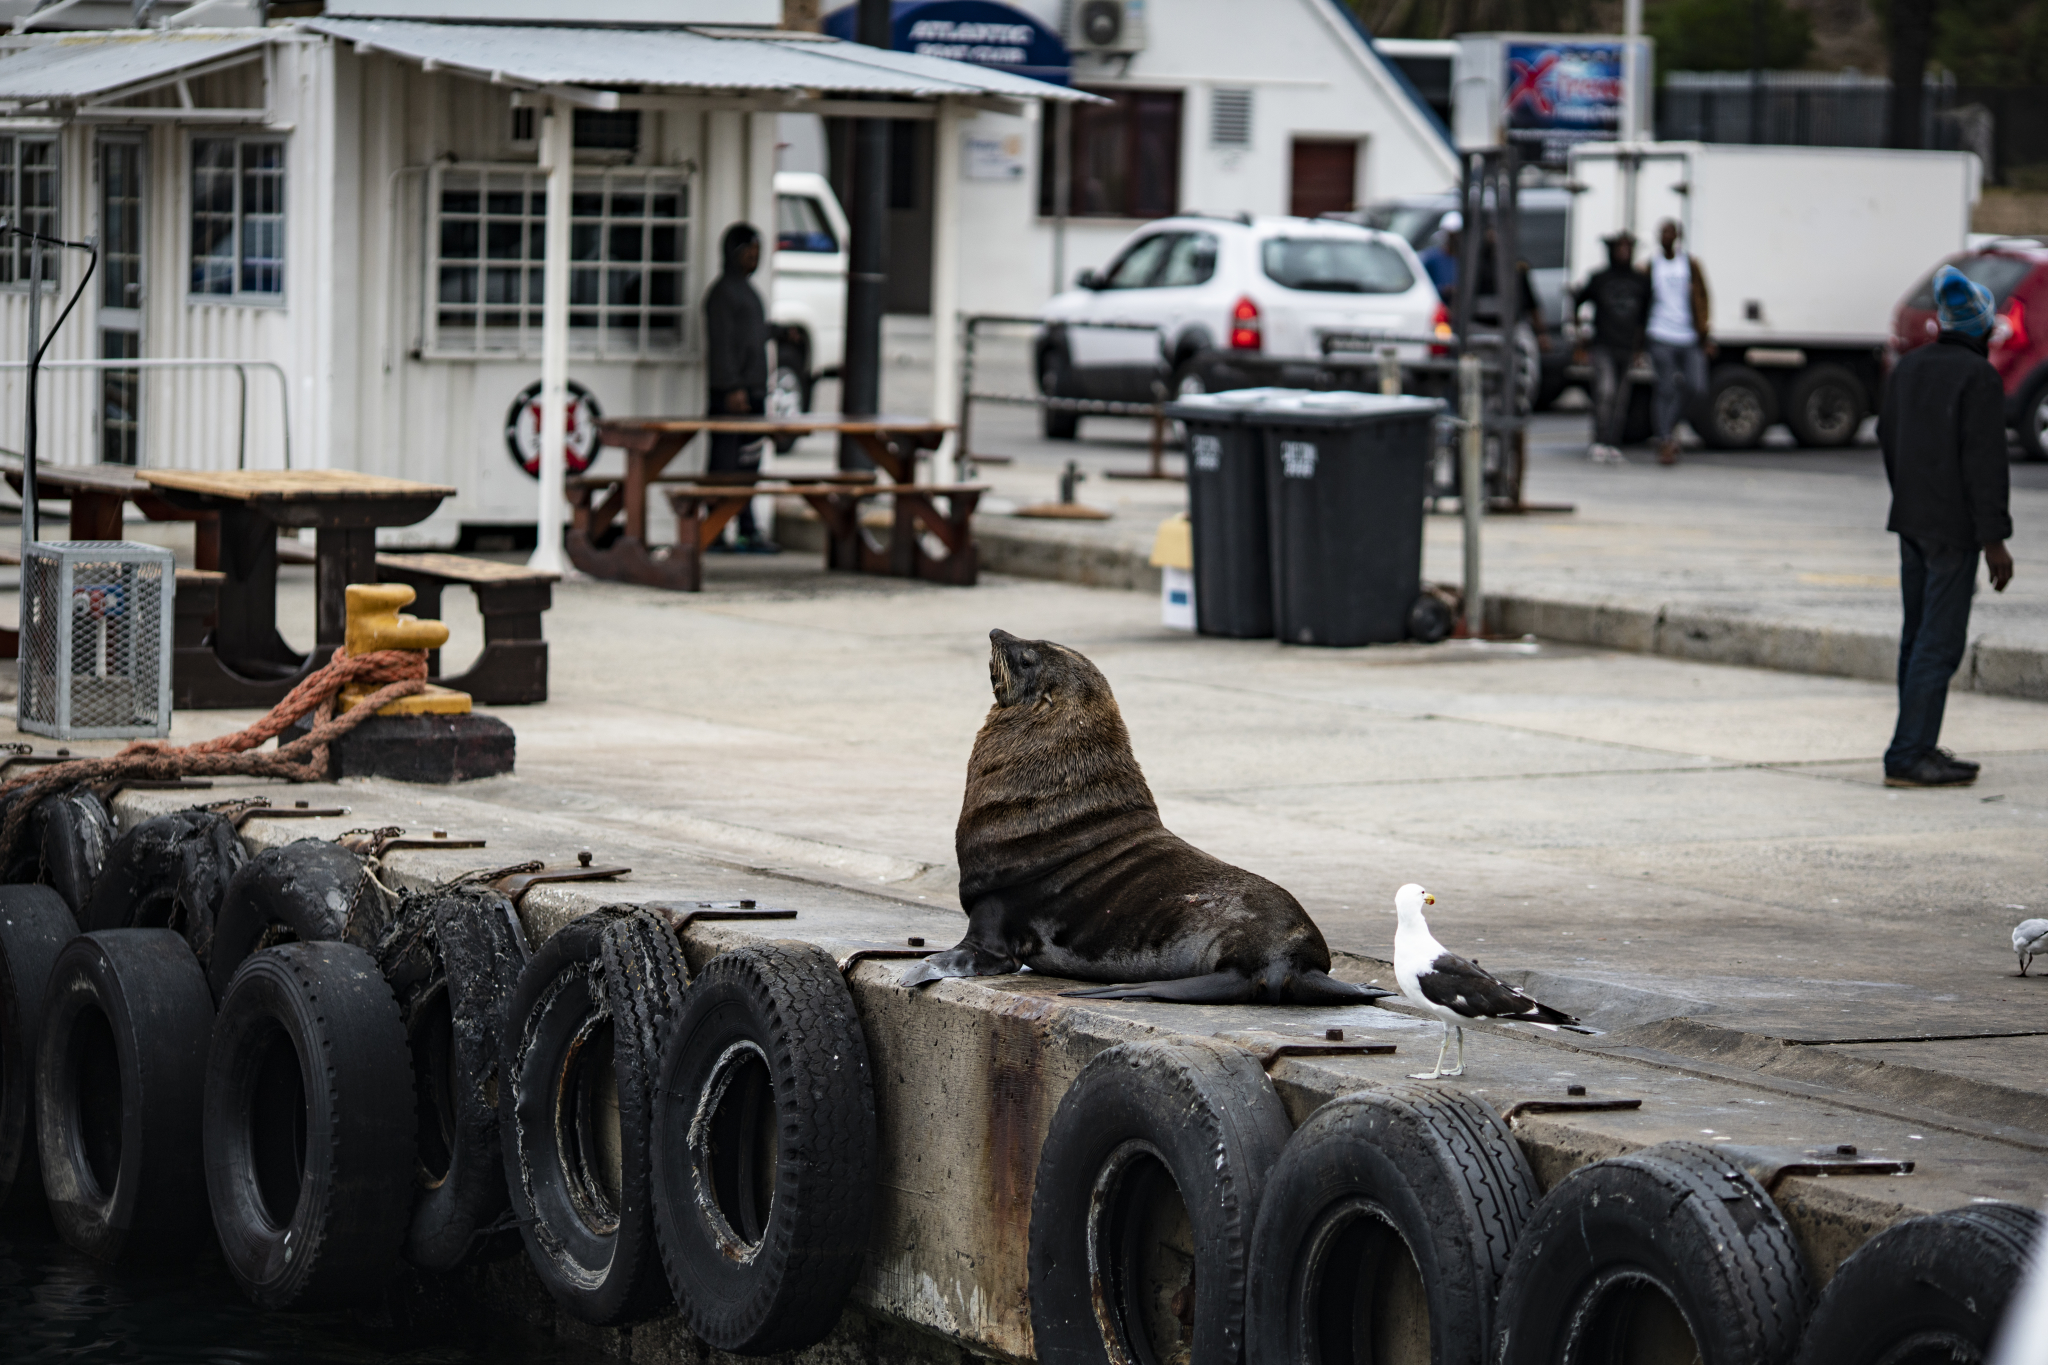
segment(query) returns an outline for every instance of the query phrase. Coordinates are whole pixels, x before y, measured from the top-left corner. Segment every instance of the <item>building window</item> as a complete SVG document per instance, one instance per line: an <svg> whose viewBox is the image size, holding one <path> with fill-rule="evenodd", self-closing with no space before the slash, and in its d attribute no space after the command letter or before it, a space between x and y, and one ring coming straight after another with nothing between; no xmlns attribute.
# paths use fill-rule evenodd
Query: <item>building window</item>
<svg viewBox="0 0 2048 1365"><path fill-rule="evenodd" d="M58 236L57 197L57 147L54 138L0 136L0 218L45 236ZM28 280L31 268L31 243L15 237L10 246L0 252L0 283L15 284ZM53 283L58 277L59 250L45 247L42 264L42 279Z"/></svg>
<svg viewBox="0 0 2048 1365"><path fill-rule="evenodd" d="M570 286L572 347L605 355L674 354L683 346L688 295L685 276L690 220L689 185L673 171L619 169L575 176L571 200ZM547 174L533 168L453 167L439 171L431 195L437 210L431 232L433 331L428 348L437 352L538 354L541 343Z"/></svg>
<svg viewBox="0 0 2048 1365"><path fill-rule="evenodd" d="M1072 109L1071 124L1069 212L1074 216L1150 219L1170 215L1178 209L1182 114L1182 94L1176 91L1093 90L1111 101L1108 105L1078 105ZM1055 211L1054 182L1056 159L1052 142L1055 119L1042 120L1044 142L1041 160L1040 213L1050 215Z"/></svg>
<svg viewBox="0 0 2048 1365"><path fill-rule="evenodd" d="M192 143L192 240L191 293L205 297L272 300L282 297L284 282L285 190L285 147L275 138L195 138Z"/></svg>

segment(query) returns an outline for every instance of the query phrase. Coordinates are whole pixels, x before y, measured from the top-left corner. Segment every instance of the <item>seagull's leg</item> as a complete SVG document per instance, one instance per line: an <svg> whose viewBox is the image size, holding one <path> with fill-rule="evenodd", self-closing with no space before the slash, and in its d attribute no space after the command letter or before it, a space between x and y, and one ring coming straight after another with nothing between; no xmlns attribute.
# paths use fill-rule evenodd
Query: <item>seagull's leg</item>
<svg viewBox="0 0 2048 1365"><path fill-rule="evenodd" d="M1447 1076L1462 1076L1464 1069L1463 1044L1463 1033L1462 1026L1456 1026L1457 1042L1457 1064L1452 1070L1442 1073Z"/></svg>
<svg viewBox="0 0 2048 1365"><path fill-rule="evenodd" d="M1443 1075L1443 1061L1450 1042L1450 1025L1446 1021L1443 1026L1443 1037L1438 1058L1434 1070L1429 1073L1411 1073L1409 1078L1423 1080L1431 1080L1436 1079Z"/></svg>
<svg viewBox="0 0 2048 1365"><path fill-rule="evenodd" d="M2031 954L2021 953L2019 956L2020 968L2019 975L2023 977L2028 976L2028 968L2031 958Z"/></svg>

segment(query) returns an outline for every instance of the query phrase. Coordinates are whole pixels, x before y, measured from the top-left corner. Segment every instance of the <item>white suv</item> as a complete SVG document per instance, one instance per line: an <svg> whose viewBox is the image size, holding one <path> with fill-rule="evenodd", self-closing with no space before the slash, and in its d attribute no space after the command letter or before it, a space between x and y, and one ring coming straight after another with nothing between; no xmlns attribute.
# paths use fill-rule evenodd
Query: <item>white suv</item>
<svg viewBox="0 0 2048 1365"><path fill-rule="evenodd" d="M1077 289L1057 295L1046 305L1036 353L1040 390L1048 396L1148 403L1165 396L1289 380L1289 364L1313 368L1334 352L1378 349L1371 333L1447 335L1449 317L1408 241L1395 234L1335 221L1292 218L1217 218L1187 215L1152 222L1136 232L1103 273L1082 272ZM1080 415L1046 408L1043 427L1048 438L1072 439ZM1421 360L1430 350L1425 342L1399 345L1402 360ZM1084 325L1091 323L1144 323L1136 329Z"/></svg>

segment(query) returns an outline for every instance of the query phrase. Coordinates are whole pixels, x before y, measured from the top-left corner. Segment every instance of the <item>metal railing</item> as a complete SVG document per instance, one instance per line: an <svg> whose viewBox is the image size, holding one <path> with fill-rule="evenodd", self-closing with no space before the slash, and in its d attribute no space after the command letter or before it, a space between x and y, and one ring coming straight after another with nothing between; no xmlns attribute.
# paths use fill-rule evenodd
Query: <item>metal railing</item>
<svg viewBox="0 0 2048 1365"><path fill-rule="evenodd" d="M121 371L233 369L238 375L240 421L237 439L237 469L246 469L248 418L248 370L253 368L271 371L278 380L284 468L291 469L289 402L289 381L284 369L275 361L255 359L115 359L44 361L39 367L40 371L81 370ZM29 368L26 361L0 361L0 370L20 371Z"/></svg>
<svg viewBox="0 0 2048 1365"><path fill-rule="evenodd" d="M964 317L958 426L958 458L965 478L973 460L971 441L971 404L979 402L1085 414L1149 418L1152 424L1149 477L1162 477L1166 424L1162 402L1145 403L980 391L975 388L978 332L984 327L1083 328L1113 331L1145 331L1159 334L1163 329L1156 323L1116 321L1056 320L1021 315L979 314Z"/></svg>

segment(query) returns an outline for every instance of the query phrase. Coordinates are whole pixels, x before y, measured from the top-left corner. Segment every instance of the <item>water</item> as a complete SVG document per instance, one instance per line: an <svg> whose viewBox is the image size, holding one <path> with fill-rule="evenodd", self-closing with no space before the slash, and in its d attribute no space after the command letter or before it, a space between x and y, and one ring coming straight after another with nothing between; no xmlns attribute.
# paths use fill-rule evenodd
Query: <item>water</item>
<svg viewBox="0 0 2048 1365"><path fill-rule="evenodd" d="M593 1365L595 1354L507 1322L503 1314L446 1311L442 1304L399 1326L385 1309L375 1313L267 1313L244 1300L212 1248L159 1267L107 1267L82 1256L59 1241L41 1216L12 1213L0 1218L0 1356L12 1365L339 1365Z"/></svg>

